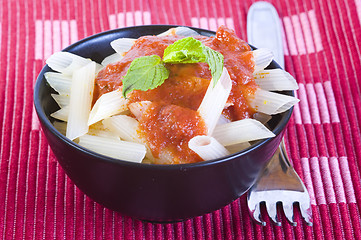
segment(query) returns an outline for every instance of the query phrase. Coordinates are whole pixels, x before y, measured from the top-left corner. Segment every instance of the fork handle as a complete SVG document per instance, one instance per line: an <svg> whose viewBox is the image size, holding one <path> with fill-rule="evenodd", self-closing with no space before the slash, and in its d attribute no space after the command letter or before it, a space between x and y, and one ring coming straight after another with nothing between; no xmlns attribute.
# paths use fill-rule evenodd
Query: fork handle
<svg viewBox="0 0 361 240"><path fill-rule="evenodd" d="M292 167L293 169L293 167L290 162L289 159L288 155L287 154L285 145L284 138L282 138L279 148L280 150L280 154L282 154L282 156L281 157L284 162L288 167Z"/></svg>
<svg viewBox="0 0 361 240"><path fill-rule="evenodd" d="M259 179L258 190L271 190L269 189L276 190L296 190L301 191L304 189L301 180L290 163L285 147L283 138L279 147L274 154L262 173L263 177ZM274 185L278 187L278 189L274 189ZM285 175L289 176L285 178Z"/></svg>

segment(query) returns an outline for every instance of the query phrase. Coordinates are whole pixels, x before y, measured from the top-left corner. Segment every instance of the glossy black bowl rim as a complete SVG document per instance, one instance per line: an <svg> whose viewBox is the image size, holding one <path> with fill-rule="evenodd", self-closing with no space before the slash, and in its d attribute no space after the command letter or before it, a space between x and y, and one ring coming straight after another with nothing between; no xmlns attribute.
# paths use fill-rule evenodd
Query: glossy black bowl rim
<svg viewBox="0 0 361 240"><path fill-rule="evenodd" d="M46 128L61 141L80 151L105 161L130 167L139 168L159 170L181 170L187 168L194 168L223 163L247 154L252 151L255 151L273 139L271 138L264 139L258 141L242 151L229 155L226 157L196 163L176 164L150 164L130 162L106 156L87 149L72 141L59 132L53 125L45 113L41 106L39 95L39 89L42 81L45 81L44 76L45 72L52 71L47 63L42 69L37 78L34 89L34 105L39 119ZM127 30L135 30L143 28L167 28L178 27L182 25L141 25L110 30L95 34L78 41L74 43L62 50L70 52L74 47L92 39ZM272 131L277 137L286 127L292 114L293 107L282 114L284 115ZM208 33L211 35L215 35L214 31L194 27L184 26L199 32L199 31ZM277 63L273 61L277 68L281 68Z"/></svg>

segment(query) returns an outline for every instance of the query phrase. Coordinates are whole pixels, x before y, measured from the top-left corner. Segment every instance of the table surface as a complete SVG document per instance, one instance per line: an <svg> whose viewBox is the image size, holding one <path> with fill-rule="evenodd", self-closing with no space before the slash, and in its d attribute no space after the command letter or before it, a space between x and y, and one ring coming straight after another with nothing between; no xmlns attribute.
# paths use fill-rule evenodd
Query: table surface
<svg viewBox="0 0 361 240"><path fill-rule="evenodd" d="M304 224L296 210L297 227L290 226L281 215L283 227L273 226L268 218L265 228L254 224L250 218L244 196L215 212L182 222L170 224L159 224L145 223L106 209L94 202L77 189L64 173L47 144L34 111L32 97L35 80L45 61L53 52L59 51L73 42L102 31L127 26L149 24L177 24L199 27L214 30L222 24L234 29L241 38L246 40L246 22L247 12L253 0L201 0L197 1L185 0L174 1L158 0L151 1L141 0L76 0L72 1L50 0L0 0L0 209L0 235L4 239L66 239L117 239L121 238L150 239L209 239L213 238L260 239L361 239L360 211L361 207L361 185L360 180L361 154L361 136L359 124L361 120L360 78L361 74L361 0L305 0L271 1L279 13L284 30L285 56L286 69L297 79L299 86L297 93L300 103L296 106L286 134L287 148L295 168L303 180L311 196L314 226L310 228Z"/></svg>

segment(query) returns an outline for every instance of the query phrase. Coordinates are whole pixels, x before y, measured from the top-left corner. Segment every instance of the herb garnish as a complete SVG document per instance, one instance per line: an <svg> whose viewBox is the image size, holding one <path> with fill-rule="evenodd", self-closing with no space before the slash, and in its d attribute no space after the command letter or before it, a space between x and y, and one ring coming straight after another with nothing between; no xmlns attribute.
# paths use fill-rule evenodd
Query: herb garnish
<svg viewBox="0 0 361 240"><path fill-rule="evenodd" d="M163 60L158 55L145 56L134 59L131 64L123 80L123 88L122 93L124 97L130 92L135 89L144 91L158 87L169 77L169 70L165 67L165 63L177 64L182 63L191 63L206 62L209 66L215 85L219 79L222 73L224 60L222 54L206 46L201 42L191 37L187 37L179 40L168 46L164 51Z"/></svg>

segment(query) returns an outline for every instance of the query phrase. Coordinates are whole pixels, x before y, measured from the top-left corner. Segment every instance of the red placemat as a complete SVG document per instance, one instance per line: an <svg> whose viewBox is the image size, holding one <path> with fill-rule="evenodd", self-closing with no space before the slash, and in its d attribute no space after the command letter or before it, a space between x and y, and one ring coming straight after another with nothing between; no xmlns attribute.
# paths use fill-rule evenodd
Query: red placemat
<svg viewBox="0 0 361 240"><path fill-rule="evenodd" d="M1 0L0 5L0 145L0 235L4 239L66 239L117 239L121 238L150 239L200 239L204 238L273 239L361 239L360 213L361 197L360 169L361 165L361 134L359 124L361 120L361 92L360 88L361 64L361 25L361 0L312 1L308 0L271 1L279 12L284 29L285 57L286 69L297 79L300 88L297 93L301 101L296 107L286 135L287 147L294 166L310 192L315 226L309 227L304 224L296 210L297 227L292 227L282 218L283 227L273 226L267 218L267 227L256 226L250 218L244 196L218 211L182 222L171 224L154 224L141 222L106 209L94 202L77 189L64 173L54 157L39 127L39 123L33 108L32 98L34 82L47 57L74 42L87 36L107 30L127 26L149 24L179 24L215 30L221 24L234 29L241 38L246 39L246 15L252 1L224 0L174 1L158 0L154 1L136 0L77 0L73 1L49 0Z"/></svg>

